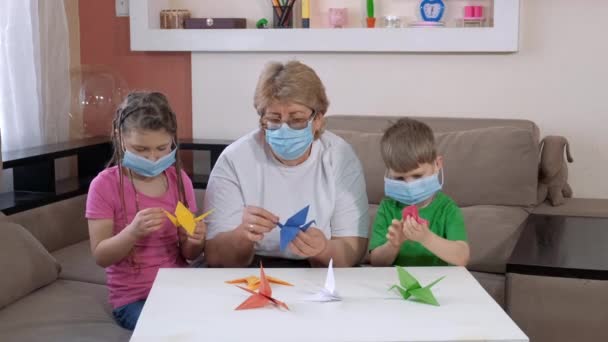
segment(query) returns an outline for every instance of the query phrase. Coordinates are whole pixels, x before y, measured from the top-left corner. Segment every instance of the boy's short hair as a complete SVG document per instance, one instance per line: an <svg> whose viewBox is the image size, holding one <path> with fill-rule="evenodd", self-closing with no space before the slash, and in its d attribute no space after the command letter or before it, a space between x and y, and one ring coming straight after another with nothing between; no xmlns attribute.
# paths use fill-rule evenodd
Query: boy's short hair
<svg viewBox="0 0 608 342"><path fill-rule="evenodd" d="M400 119L386 130L381 140L381 152L385 165L390 169L396 172L409 172L419 167L419 164L428 163L433 163L437 157L433 132L429 126L419 121L407 118Z"/></svg>

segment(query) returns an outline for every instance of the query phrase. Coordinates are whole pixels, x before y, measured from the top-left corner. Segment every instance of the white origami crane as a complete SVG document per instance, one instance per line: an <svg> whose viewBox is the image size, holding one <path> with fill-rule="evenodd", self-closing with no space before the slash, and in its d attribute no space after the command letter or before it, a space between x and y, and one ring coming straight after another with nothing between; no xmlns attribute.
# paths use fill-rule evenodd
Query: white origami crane
<svg viewBox="0 0 608 342"><path fill-rule="evenodd" d="M318 292L306 298L309 301L324 302L341 301L342 299L336 291L335 280L333 269L333 259L331 259L329 264L325 283L325 287Z"/></svg>

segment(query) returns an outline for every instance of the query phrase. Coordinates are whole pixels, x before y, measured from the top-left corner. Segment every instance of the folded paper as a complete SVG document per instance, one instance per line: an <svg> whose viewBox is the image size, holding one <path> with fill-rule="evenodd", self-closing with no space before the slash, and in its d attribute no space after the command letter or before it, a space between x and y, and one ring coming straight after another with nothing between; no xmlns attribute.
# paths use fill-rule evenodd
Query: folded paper
<svg viewBox="0 0 608 342"><path fill-rule="evenodd" d="M194 231L195 231L196 223L202 220L206 217L213 212L213 209L197 217L181 202L178 202L175 210L175 214L172 214L166 211L164 211L166 215L169 219L176 227L180 226L184 228L189 235L193 235Z"/></svg>
<svg viewBox="0 0 608 342"><path fill-rule="evenodd" d="M441 281L444 277L439 278L430 284L424 287L422 287L416 278L415 278L402 267L396 266L400 284L391 286L388 290L397 289L401 296L406 300L411 297L416 300L431 305L439 306L439 304L431 290L434 285Z"/></svg>
<svg viewBox="0 0 608 342"><path fill-rule="evenodd" d="M254 276L250 276L246 277L232 280L226 281L226 283L231 284L238 284L240 283L247 284L247 288L254 291L260 287L261 281L260 277ZM278 285L294 286L290 283L280 279L265 275L269 283L280 284Z"/></svg>
<svg viewBox="0 0 608 342"><path fill-rule="evenodd" d="M245 291L250 293L252 295L250 297L238 306L235 310L244 310L249 309L260 308L265 306L270 303L274 304L275 306L285 308L286 310L290 310L285 303L278 300L272 297L272 290L264 272L263 266L260 266L260 282L259 289L257 292L245 287L239 285L235 285Z"/></svg>
<svg viewBox="0 0 608 342"><path fill-rule="evenodd" d="M419 215L419 211L417 206L413 205L410 206L406 207L405 207L402 212L402 217L404 220L409 217L411 217L419 224L425 225L424 224L428 225L428 221L424 219L422 219Z"/></svg>
<svg viewBox="0 0 608 342"><path fill-rule="evenodd" d="M280 235L280 250L283 251L286 249L290 242L294 240L300 231L306 231L315 221L313 220L305 224L309 209L309 206L306 206L291 217L283 224L277 223L281 230Z"/></svg>
<svg viewBox="0 0 608 342"><path fill-rule="evenodd" d="M342 300L336 290L336 286L334 273L333 268L333 259L330 259L330 262L328 268L324 287L319 291L313 295L306 298L305 299L309 301L324 302L340 301Z"/></svg>

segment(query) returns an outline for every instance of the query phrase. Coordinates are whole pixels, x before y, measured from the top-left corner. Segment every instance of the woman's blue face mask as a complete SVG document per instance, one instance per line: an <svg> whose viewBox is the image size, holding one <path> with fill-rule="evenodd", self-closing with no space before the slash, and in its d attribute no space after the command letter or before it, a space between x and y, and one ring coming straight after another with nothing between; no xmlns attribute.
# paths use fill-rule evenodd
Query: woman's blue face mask
<svg viewBox="0 0 608 342"><path fill-rule="evenodd" d="M265 137L267 142L275 154L282 159L289 161L297 159L304 155L314 140L313 123L316 113L313 111L308 119L301 119L291 120L287 123L276 120L268 120L265 124Z"/></svg>

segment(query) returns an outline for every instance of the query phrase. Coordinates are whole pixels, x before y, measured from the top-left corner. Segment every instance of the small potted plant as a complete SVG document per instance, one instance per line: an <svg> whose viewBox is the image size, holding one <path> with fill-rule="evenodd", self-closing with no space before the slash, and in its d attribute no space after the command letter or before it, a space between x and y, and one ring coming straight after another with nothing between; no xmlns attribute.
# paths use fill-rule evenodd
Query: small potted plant
<svg viewBox="0 0 608 342"><path fill-rule="evenodd" d="M375 27L376 19L374 15L374 0L367 0L367 16L366 21L368 29L369 28L373 28Z"/></svg>

